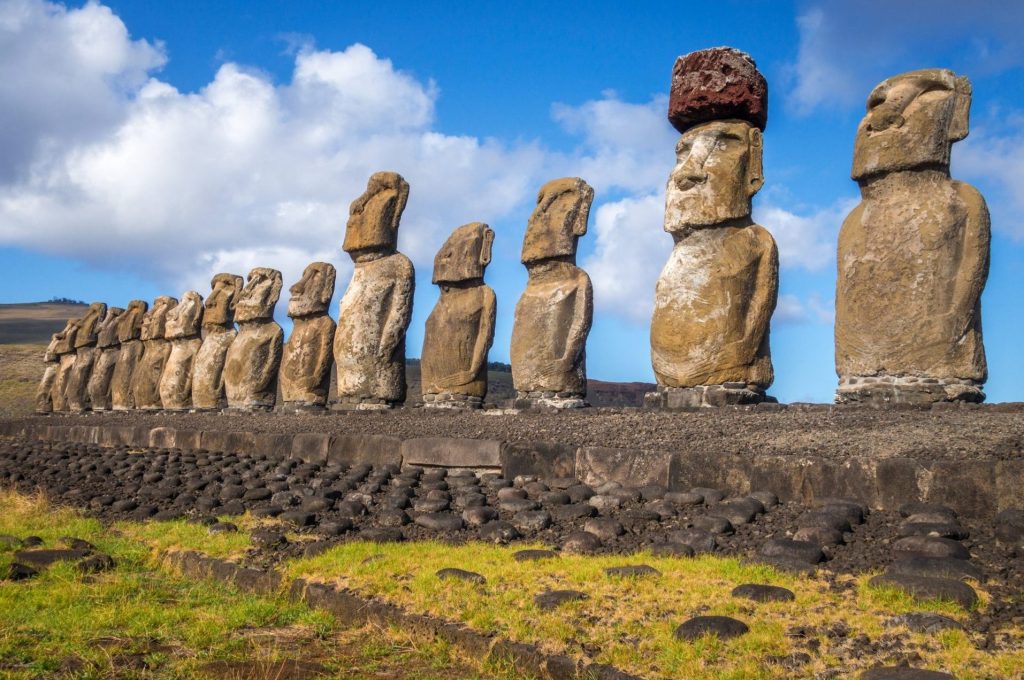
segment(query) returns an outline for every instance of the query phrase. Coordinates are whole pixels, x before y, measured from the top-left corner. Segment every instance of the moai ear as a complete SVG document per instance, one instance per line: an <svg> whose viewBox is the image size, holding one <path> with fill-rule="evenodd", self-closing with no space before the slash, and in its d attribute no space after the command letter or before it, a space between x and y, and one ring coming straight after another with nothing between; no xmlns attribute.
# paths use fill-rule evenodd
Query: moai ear
<svg viewBox="0 0 1024 680"><path fill-rule="evenodd" d="M229 309L234 311L241 294L244 287L244 279L240 276L233 276L231 294L229 304Z"/></svg>
<svg viewBox="0 0 1024 680"><path fill-rule="evenodd" d="M960 141L969 135L969 113L972 96L972 86L969 79L965 76L956 77L953 111L949 126L948 137L951 142Z"/></svg>
<svg viewBox="0 0 1024 680"><path fill-rule="evenodd" d="M336 276L336 270L334 266L328 263L322 263L325 265L320 268L322 278L322 282L319 293L318 301L322 304L329 304L334 293Z"/></svg>
<svg viewBox="0 0 1024 680"><path fill-rule="evenodd" d="M274 272L271 274L272 280L272 291L269 300L273 300L274 304L279 300L280 294L283 284L283 280L281 272L276 270L271 270Z"/></svg>
<svg viewBox="0 0 1024 680"><path fill-rule="evenodd" d="M748 195L752 196L758 192L762 187L764 183L763 162L763 135L760 129L751 126L748 133L747 188Z"/></svg>
<svg viewBox="0 0 1024 680"><path fill-rule="evenodd" d="M407 203L409 195L410 185L405 180L400 178L397 188L397 197L392 216L392 230L396 231L399 227L401 218Z"/></svg>
<svg viewBox="0 0 1024 680"><path fill-rule="evenodd" d="M579 193L579 197L575 212L575 220L572 231L575 236L580 237L586 234L588 226L590 208L594 197L594 191L592 187L584 181L580 180L577 187Z"/></svg>
<svg viewBox="0 0 1024 680"><path fill-rule="evenodd" d="M486 227L483 230L479 259L479 263L485 267L491 262L492 256L492 246L495 236L494 231Z"/></svg>

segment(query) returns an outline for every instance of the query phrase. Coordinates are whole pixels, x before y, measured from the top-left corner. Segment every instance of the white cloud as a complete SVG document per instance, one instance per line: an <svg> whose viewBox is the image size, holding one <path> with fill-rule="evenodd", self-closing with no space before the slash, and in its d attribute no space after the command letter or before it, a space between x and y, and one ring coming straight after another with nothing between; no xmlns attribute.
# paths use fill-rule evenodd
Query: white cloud
<svg viewBox="0 0 1024 680"><path fill-rule="evenodd" d="M1019 241L1024 241L1024 222L1020 217L1024 212L1024 133L1019 132L1024 115L1007 115L1007 131L1000 133L983 126L973 131L967 139L953 147L953 174L955 178L975 183L985 196L991 210L993 230L1005 233Z"/></svg>
<svg viewBox="0 0 1024 680"><path fill-rule="evenodd" d="M781 268L800 268L813 272L822 270L834 262L838 232L843 220L856 204L855 200L844 199L808 215L800 215L770 203L762 203L755 208L754 219L768 229L775 239L779 250Z"/></svg>
<svg viewBox="0 0 1024 680"><path fill-rule="evenodd" d="M779 295L775 312L772 318L773 323L780 324L793 324L812 323L829 325L834 323L834 305L827 301L818 293L812 293L802 300L797 294L788 293Z"/></svg>

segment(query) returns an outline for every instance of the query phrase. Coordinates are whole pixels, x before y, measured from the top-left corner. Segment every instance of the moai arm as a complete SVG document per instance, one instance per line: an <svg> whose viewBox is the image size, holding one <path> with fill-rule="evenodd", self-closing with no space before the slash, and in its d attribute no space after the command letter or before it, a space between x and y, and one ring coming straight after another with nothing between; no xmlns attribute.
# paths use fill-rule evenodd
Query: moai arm
<svg viewBox="0 0 1024 680"><path fill-rule="evenodd" d="M279 371L283 352L283 339L284 333L281 327L274 324L276 327L273 341L270 344L266 362L260 368L258 380L253 380L254 385L277 386L277 372ZM272 391L276 392L276 387Z"/></svg>
<svg viewBox="0 0 1024 680"><path fill-rule="evenodd" d="M573 313L573 321L566 338L566 345L564 353L560 360L562 372L570 370L585 349L586 341L592 324L593 310L593 288L590 278L585 271L579 270L577 277L577 288Z"/></svg>
<svg viewBox="0 0 1024 680"><path fill-rule="evenodd" d="M414 287L414 278L411 263L405 260L391 290L390 303L382 334L377 356L389 359L404 339L411 316Z"/></svg>
<svg viewBox="0 0 1024 680"><path fill-rule="evenodd" d="M479 325L471 362L469 370L460 378L460 384L466 384L473 380L485 366L489 350L492 345L496 320L496 297L494 292L489 286L483 285L482 292L483 297Z"/></svg>
<svg viewBox="0 0 1024 680"><path fill-rule="evenodd" d="M779 261L776 243L769 233L758 226L750 227L758 230L757 237L761 244L761 255L757 264L757 273L753 294L748 308L744 336L740 344L747 356L740 357L740 365L748 365L753 362L760 345L760 336L755 341L754 335L763 336L767 331L777 302Z"/></svg>
<svg viewBox="0 0 1024 680"><path fill-rule="evenodd" d="M990 218L985 200L975 188L965 183L957 182L957 190L967 209L967 215L961 251L963 255L960 272L956 275L950 311L952 318L960 322L956 328L951 328L952 336L950 341L957 342L967 333L970 324L976 323L973 311L988 277L990 252Z"/></svg>

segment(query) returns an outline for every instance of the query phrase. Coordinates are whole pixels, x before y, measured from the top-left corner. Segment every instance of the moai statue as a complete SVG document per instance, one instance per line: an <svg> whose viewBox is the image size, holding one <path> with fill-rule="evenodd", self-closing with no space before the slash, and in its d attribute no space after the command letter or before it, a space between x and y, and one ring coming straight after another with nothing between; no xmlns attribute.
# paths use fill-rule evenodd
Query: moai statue
<svg viewBox="0 0 1024 680"><path fill-rule="evenodd" d="M131 388L136 410L160 410L162 406L159 390L159 385L166 363L171 351L171 343L166 337L166 329L167 317L178 303L178 299L168 296L159 296L143 319L140 337L143 345L143 353L132 375Z"/></svg>
<svg viewBox="0 0 1024 680"><path fill-rule="evenodd" d="M168 313L165 336L171 343L171 350L163 370L158 387L162 405L165 410L182 411L190 409L192 404L193 364L202 344L201 329L204 309L202 296L196 291L185 292L176 307Z"/></svg>
<svg viewBox="0 0 1024 680"><path fill-rule="evenodd" d="M37 414L50 414L53 410L53 388L59 368L59 358L55 350L63 338L63 331L51 335L51 340L44 353L44 371L35 396L35 410Z"/></svg>
<svg viewBox="0 0 1024 680"><path fill-rule="evenodd" d="M88 385L98 352L96 348L98 328L106 315L107 305L101 302L91 304L85 316L81 319L75 338L75 358L72 370L68 379L67 390L68 407L70 411L78 413L84 412L90 408Z"/></svg>
<svg viewBox="0 0 1024 680"><path fill-rule="evenodd" d="M140 338L143 322L148 311L148 303L142 300L131 300L125 311L119 318L117 324L117 336L119 347L117 360L110 383L111 401L111 409L115 411L124 411L134 409L136 404L132 394L132 377L143 355L143 344Z"/></svg>
<svg viewBox="0 0 1024 680"><path fill-rule="evenodd" d="M477 222L456 228L435 257L432 283L440 286L441 294L427 321L421 358L421 376L424 405L429 408L481 408L488 387L487 358L493 339L496 316L496 297L494 291L483 282L485 268L490 263L494 232L485 224Z"/></svg>
<svg viewBox="0 0 1024 680"><path fill-rule="evenodd" d="M339 318L333 349L337 372L337 402L331 406L335 409L385 409L404 402L406 392L405 369L405 335L411 316L414 287L414 269L410 260L396 250L398 227L409 195L409 185L398 173L378 172L370 177L366 191L351 204L343 248L354 261L354 273L339 306Z"/></svg>
<svg viewBox="0 0 1024 680"><path fill-rule="evenodd" d="M336 325L327 312L335 288L336 272L334 265L322 262L314 262L307 266L300 280L289 289L291 296L288 305L288 314L293 320L293 330L285 346L279 375L283 404L280 408L288 412L311 411L323 411L327 405L332 359L332 350Z"/></svg>
<svg viewBox="0 0 1024 680"><path fill-rule="evenodd" d="M674 65L668 118L681 134L676 147L676 163L667 182L664 228L674 239L674 248L657 281L650 335L652 365L659 389L646 395L645 406L667 409L761 402L774 377L769 344L769 324L776 305L778 286L778 251L770 232L751 220L751 199L763 184L762 135L767 119L767 85L751 56L727 46L694 52L679 58Z"/></svg>
<svg viewBox="0 0 1024 680"><path fill-rule="evenodd" d="M528 283L516 306L511 343L511 358L513 382L517 393L515 404L517 408L553 407L558 408L586 407L587 382L585 364L585 348L593 317L593 290L589 275L575 264L578 238L586 234L590 208L594 195L593 189L582 179L569 177L550 181L540 189L536 206L529 220L523 244L521 260L528 270Z"/></svg>
<svg viewBox="0 0 1024 680"><path fill-rule="evenodd" d="M54 353L58 361L57 373L54 380L51 395L52 411L57 412L65 412L69 410L69 404L67 396L67 391L75 359L75 341L81 318L68 319L65 327L59 335L61 336L54 348Z"/></svg>
<svg viewBox="0 0 1024 680"><path fill-rule="evenodd" d="M108 307L106 315L97 330L96 357L92 372L87 386L91 410L95 412L103 412L111 409L111 383L113 375L120 353L120 342L118 338L118 328L121 316L125 310L118 307Z"/></svg>
<svg viewBox="0 0 1024 680"><path fill-rule="evenodd" d="M193 365L192 392L192 408L197 411L222 410L226 405L223 373L228 351L237 334L234 324L235 305L244 285L244 278L230 273L217 273L211 281L211 292L206 299L202 320L204 336Z"/></svg>
<svg viewBox="0 0 1024 680"><path fill-rule="evenodd" d="M884 81L872 91L856 135L852 176L860 186L862 200L844 221L839 235L835 333L836 368L840 383L836 396L837 403L928 403L944 401L982 402L987 370L981 327L980 297L988 275L990 240L989 214L983 197L971 186L949 178L951 145L967 136L972 89L969 80L943 68L907 72Z"/></svg>
<svg viewBox="0 0 1024 680"><path fill-rule="evenodd" d="M282 276L280 270L258 267L249 272L247 284L237 299L235 307L235 319L239 326L238 334L228 349L223 374L229 412L272 411L276 401L278 371L282 354L283 330L272 318L282 287Z"/></svg>

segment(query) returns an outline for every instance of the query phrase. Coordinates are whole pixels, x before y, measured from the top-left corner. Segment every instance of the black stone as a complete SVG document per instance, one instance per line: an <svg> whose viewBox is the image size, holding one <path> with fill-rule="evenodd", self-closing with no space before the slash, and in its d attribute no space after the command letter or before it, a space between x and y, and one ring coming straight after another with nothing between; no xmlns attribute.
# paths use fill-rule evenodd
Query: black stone
<svg viewBox="0 0 1024 680"><path fill-rule="evenodd" d="M544 559L554 558L558 556L554 551L534 549L527 549L513 553L513 559L518 562L539 560Z"/></svg>
<svg viewBox="0 0 1024 680"><path fill-rule="evenodd" d="M480 527L479 532L480 539L483 541L503 544L514 540L520 537L519 532L514 525L509 522L503 521L493 521L485 524Z"/></svg>
<svg viewBox="0 0 1024 680"><path fill-rule="evenodd" d="M970 608L977 602L978 598L977 594L972 587L958 580L900 574L883 574L872 578L868 584L874 587L894 587L909 594L918 600L929 600L938 599L956 602L965 608Z"/></svg>
<svg viewBox="0 0 1024 680"><path fill-rule="evenodd" d="M890 627L905 626L914 632L930 634L934 634L949 629L963 630L963 626L954 619L932 612L911 612L892 617L885 624Z"/></svg>
<svg viewBox="0 0 1024 680"><path fill-rule="evenodd" d="M958 579L970 578L981 582L984 578L981 569L967 560L953 558L931 557L914 555L902 557L893 562L887 569L887 573Z"/></svg>
<svg viewBox="0 0 1024 680"><path fill-rule="evenodd" d="M762 556L770 558L787 558L814 565L824 560L824 556L819 546L806 541L799 541L788 539L772 539L762 545L760 552Z"/></svg>
<svg viewBox="0 0 1024 680"><path fill-rule="evenodd" d="M436 572L436 576L442 580L459 580L482 585L486 583L485 577L477 573L457 568L442 568Z"/></svg>
<svg viewBox="0 0 1024 680"><path fill-rule="evenodd" d="M721 616L698 616L680 625L675 632L675 638L685 640L694 640L708 634L714 634L720 639L728 639L738 637L747 633L749 629L745 623L729 617Z"/></svg>
<svg viewBox="0 0 1024 680"><path fill-rule="evenodd" d="M590 597L583 592L572 590L556 590L554 591L546 591L534 597L534 603L543 611L550 611L568 602L584 600Z"/></svg>
<svg viewBox="0 0 1024 680"><path fill-rule="evenodd" d="M782 587L763 584L743 584L734 588L731 592L732 597L749 599L759 602L778 602L793 601L796 595L790 590Z"/></svg>
<svg viewBox="0 0 1024 680"><path fill-rule="evenodd" d="M417 515L414 520L415 524L433 531L451 532L463 529L464 523L461 517L449 513L439 512L431 512Z"/></svg>

